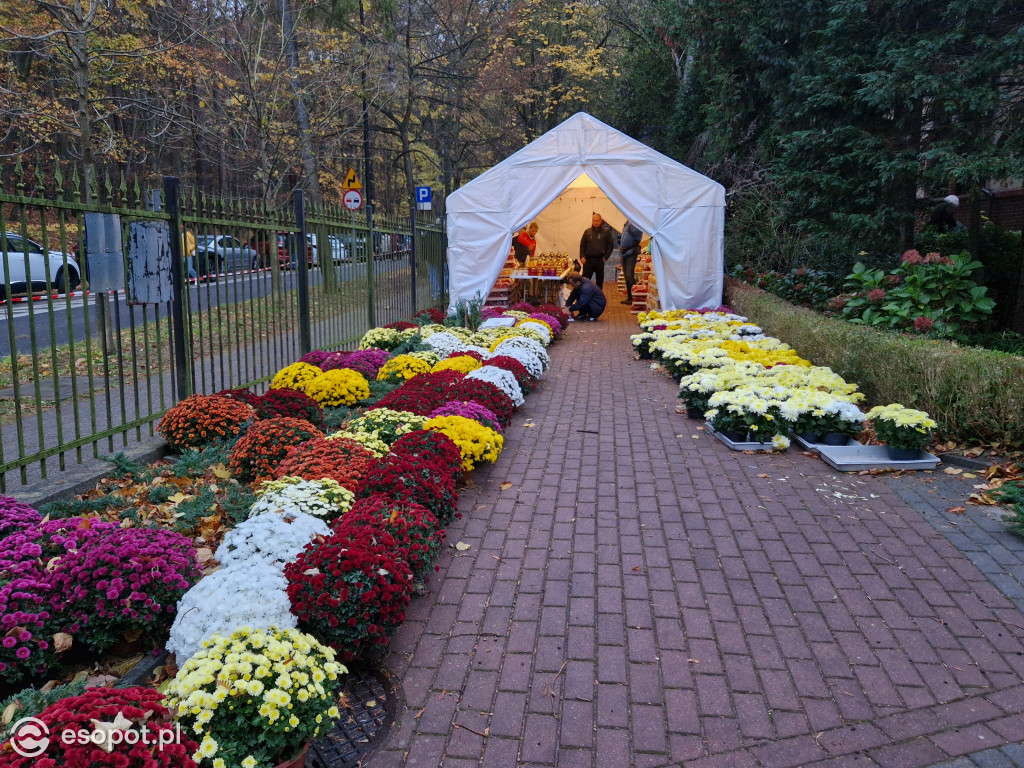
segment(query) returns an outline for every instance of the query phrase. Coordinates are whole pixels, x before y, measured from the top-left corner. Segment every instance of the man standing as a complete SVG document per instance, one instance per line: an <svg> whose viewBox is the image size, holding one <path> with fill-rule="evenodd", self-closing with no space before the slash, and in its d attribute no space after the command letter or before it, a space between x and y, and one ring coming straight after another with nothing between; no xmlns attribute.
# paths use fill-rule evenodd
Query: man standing
<svg viewBox="0 0 1024 768"><path fill-rule="evenodd" d="M614 239L611 229L605 225L600 214L594 213L592 217L592 226L585 230L581 239L580 250L580 258L583 264L583 277L593 277L595 284L599 289L603 286L604 266L615 246Z"/></svg>
<svg viewBox="0 0 1024 768"><path fill-rule="evenodd" d="M622 258L622 266L627 295L627 299L620 303L624 304L632 304L632 289L635 284L635 268L643 234L641 230L627 220L624 226L619 246Z"/></svg>

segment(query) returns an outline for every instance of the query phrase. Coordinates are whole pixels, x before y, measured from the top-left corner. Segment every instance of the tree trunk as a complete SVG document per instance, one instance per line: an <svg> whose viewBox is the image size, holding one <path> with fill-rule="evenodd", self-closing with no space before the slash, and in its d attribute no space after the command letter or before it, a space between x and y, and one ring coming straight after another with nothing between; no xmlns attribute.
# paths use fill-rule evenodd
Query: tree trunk
<svg viewBox="0 0 1024 768"><path fill-rule="evenodd" d="M280 0L280 6L287 64L291 83L295 111L301 161L303 168L302 187L309 201L318 207L322 202L322 194L319 182L317 158L312 148L309 114L303 98L299 72L298 48L290 0Z"/></svg>
<svg viewBox="0 0 1024 768"><path fill-rule="evenodd" d="M88 28L88 21L80 0L76 0L73 8L75 27L71 33L71 54L76 97L76 119L79 130L79 145L82 164L84 189L83 200L87 203L92 202L93 183L96 175L92 146L92 122L90 100L90 67L87 34Z"/></svg>

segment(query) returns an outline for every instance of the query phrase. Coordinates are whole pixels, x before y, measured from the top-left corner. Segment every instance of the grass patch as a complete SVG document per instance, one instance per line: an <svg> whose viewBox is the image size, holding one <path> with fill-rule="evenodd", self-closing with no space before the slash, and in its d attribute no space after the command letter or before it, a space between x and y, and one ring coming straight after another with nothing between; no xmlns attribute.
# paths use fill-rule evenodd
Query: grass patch
<svg viewBox="0 0 1024 768"><path fill-rule="evenodd" d="M1024 448L1024 357L978 348L962 347L952 342L921 339L859 326L795 306L779 298L728 278L726 282L728 304L738 313L748 316L768 333L792 345L800 355L819 365L828 366L851 382L856 382L871 404L899 403L926 411L938 422L940 437L961 442L988 442L1011 448Z"/></svg>

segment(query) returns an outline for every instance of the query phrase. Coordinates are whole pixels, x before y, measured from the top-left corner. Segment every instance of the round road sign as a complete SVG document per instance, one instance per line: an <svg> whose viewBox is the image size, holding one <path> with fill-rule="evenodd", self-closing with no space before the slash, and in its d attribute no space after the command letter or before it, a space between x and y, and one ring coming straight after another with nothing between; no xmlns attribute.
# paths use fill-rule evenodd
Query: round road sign
<svg viewBox="0 0 1024 768"><path fill-rule="evenodd" d="M344 205L348 210L357 210L361 207L363 202L361 193L358 190L350 189L345 192L343 199Z"/></svg>

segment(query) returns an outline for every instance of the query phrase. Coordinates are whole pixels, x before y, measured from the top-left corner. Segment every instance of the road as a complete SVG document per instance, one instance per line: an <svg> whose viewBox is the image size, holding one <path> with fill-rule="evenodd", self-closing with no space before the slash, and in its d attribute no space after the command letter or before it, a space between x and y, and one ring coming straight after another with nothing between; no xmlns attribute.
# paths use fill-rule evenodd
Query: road
<svg viewBox="0 0 1024 768"><path fill-rule="evenodd" d="M18 302L0 305L0 355L5 357L11 354L11 333L13 328L14 346L18 354L30 354L34 349L41 351L50 348L51 325L55 343L62 346L72 339L77 343L83 341L87 334L85 306L89 308L88 327L90 335L97 336L97 296L79 294L68 300L65 296L49 301ZM221 275L216 282L193 284L189 287L190 303L194 310L259 298L272 292L272 274L269 269L261 271ZM115 327L128 328L133 323L138 327L147 319L151 321L155 318L154 307L128 306L126 295L122 290L109 305ZM366 280L366 263L336 265L338 277L343 282ZM376 260L375 271L378 278L408 269L408 262L404 260ZM291 271L281 272L283 291L290 292L297 288L297 274ZM312 288L322 282L322 274L318 267L309 271L309 283ZM160 310L162 318L166 310L165 304ZM33 345L33 325L36 341Z"/></svg>

